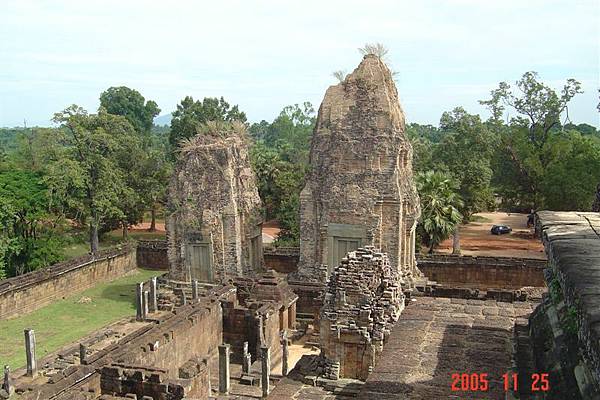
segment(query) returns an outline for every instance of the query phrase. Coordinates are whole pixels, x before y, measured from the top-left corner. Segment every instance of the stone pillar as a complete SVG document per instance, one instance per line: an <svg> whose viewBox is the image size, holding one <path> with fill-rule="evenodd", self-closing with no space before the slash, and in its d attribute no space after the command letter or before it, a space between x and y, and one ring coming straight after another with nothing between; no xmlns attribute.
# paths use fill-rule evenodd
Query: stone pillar
<svg viewBox="0 0 600 400"><path fill-rule="evenodd" d="M258 316L258 329L257 342L257 346L255 347L259 347L261 346L265 343L264 330L264 315L260 314Z"/></svg>
<svg viewBox="0 0 600 400"><path fill-rule="evenodd" d="M136 320L138 321L142 321L143 319L143 283L137 283L136 286Z"/></svg>
<svg viewBox="0 0 600 400"><path fill-rule="evenodd" d="M287 313L288 311L288 328L293 329L295 328L296 324L296 301L289 306Z"/></svg>
<svg viewBox="0 0 600 400"><path fill-rule="evenodd" d="M287 376L288 374L288 366L289 350L288 346L289 344L287 336L287 331L283 330L281 334L282 338L282 376Z"/></svg>
<svg viewBox="0 0 600 400"><path fill-rule="evenodd" d="M187 305L187 301L185 293L185 292L182 288L181 295L181 302L182 306L183 306Z"/></svg>
<svg viewBox="0 0 600 400"><path fill-rule="evenodd" d="M219 392L225 394L229 393L230 387L230 344L219 345Z"/></svg>
<svg viewBox="0 0 600 400"><path fill-rule="evenodd" d="M270 350L267 346L263 346L260 348L261 354L261 377L262 397L265 398L268 396L270 389L269 387L270 383L269 381L270 377Z"/></svg>
<svg viewBox="0 0 600 400"><path fill-rule="evenodd" d="M147 291L143 291L142 302L142 317L144 320L147 319L149 311L149 292Z"/></svg>
<svg viewBox="0 0 600 400"><path fill-rule="evenodd" d="M242 369L243 373L249 373L251 365L251 355L248 350L249 344L248 346L248 342L244 342L243 345L242 365Z"/></svg>
<svg viewBox="0 0 600 400"><path fill-rule="evenodd" d="M24 329L25 340L25 344L27 365L27 376L33 377L37 376L36 349L35 350L36 344L34 330L32 329Z"/></svg>
<svg viewBox="0 0 600 400"><path fill-rule="evenodd" d="M80 343L79 348L79 354L80 364L84 364L86 359L87 347L82 343Z"/></svg>
<svg viewBox="0 0 600 400"><path fill-rule="evenodd" d="M197 301L199 296L199 285L198 280L192 280L192 299L195 301Z"/></svg>
<svg viewBox="0 0 600 400"><path fill-rule="evenodd" d="M150 281L150 288L149 293L150 299L149 308L150 312L154 312L158 311L157 297L158 295L158 286L157 277L153 277Z"/></svg>
<svg viewBox="0 0 600 400"><path fill-rule="evenodd" d="M2 385L2 389L4 389L9 396L13 394L14 390L13 386L12 388L12 383L10 379L10 368L7 364L4 367L4 376Z"/></svg>

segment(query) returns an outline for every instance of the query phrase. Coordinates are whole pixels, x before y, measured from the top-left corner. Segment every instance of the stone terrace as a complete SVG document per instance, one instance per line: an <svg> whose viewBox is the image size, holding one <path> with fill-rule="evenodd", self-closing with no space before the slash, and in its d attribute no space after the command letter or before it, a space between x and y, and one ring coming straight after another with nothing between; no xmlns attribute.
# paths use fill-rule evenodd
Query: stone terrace
<svg viewBox="0 0 600 400"><path fill-rule="evenodd" d="M536 230L543 242L548 256L549 269L548 273L550 282L557 282L560 288L560 293L554 293L564 299L565 305L576 312L579 348L587 365L585 369L589 370L593 377L593 382L584 382L578 379L581 391L591 390L597 393L600 386L600 229L600 213L594 212L562 212L542 211L537 213ZM595 388L584 388L589 385Z"/></svg>
<svg viewBox="0 0 600 400"><path fill-rule="evenodd" d="M513 364L514 326L517 319L527 319L536 304L529 302L504 303L491 300L474 300L439 298L417 298L405 311L392 331L381 358L358 395L359 399L428 399L447 398L453 395L460 399L471 398L500 399L505 397L501 375L511 370ZM451 392L452 378L453 373L488 373L490 390L484 392Z"/></svg>
<svg viewBox="0 0 600 400"><path fill-rule="evenodd" d="M502 374L513 371L515 365L520 363L515 359L515 325L526 326L529 315L538 303L520 302L509 303L492 300L473 300L427 297L418 297L407 306L393 329L380 359L365 383L356 380L342 379L335 381L319 378L311 385L314 373L307 365L312 360L303 358L290 375L278 384L269 399L349 399L353 398L386 400L399 399L440 399L444 398L469 399L504 399L506 394L503 388ZM484 392L451 392L452 373L488 373L489 390ZM520 378L519 385L526 386L527 382Z"/></svg>
<svg viewBox="0 0 600 400"><path fill-rule="evenodd" d="M504 303L491 300L474 300L421 297L405 309L400 319L392 331L382 356L359 394L359 399L441 399L454 395L460 399L471 398L499 399L505 396L501 375L511 370L513 355L513 330L516 320L528 318L536 304L529 302ZM452 378L453 373L488 373L489 387L488 392L451 392Z"/></svg>

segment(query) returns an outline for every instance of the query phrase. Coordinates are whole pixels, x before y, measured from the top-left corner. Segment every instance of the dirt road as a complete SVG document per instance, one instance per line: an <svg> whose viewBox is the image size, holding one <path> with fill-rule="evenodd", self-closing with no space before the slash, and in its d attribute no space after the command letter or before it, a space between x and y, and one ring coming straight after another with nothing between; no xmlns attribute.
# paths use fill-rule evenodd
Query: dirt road
<svg viewBox="0 0 600 400"><path fill-rule="evenodd" d="M475 255L537 258L546 259L541 241L533 237L533 228L527 228L527 214L496 212L490 213L478 213L477 216L481 217L481 222L472 222L466 225L462 225L460 229L460 238L462 254L467 255ZM513 229L511 234L501 235L492 235L490 232L491 226L500 224L508 225ZM452 253L452 237L442 243L436 251L442 253Z"/></svg>

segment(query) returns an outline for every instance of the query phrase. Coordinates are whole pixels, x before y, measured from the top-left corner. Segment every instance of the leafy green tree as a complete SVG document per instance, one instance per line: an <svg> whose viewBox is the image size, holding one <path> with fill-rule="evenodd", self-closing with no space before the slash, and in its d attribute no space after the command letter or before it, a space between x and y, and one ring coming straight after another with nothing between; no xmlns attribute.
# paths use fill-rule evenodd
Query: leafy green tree
<svg viewBox="0 0 600 400"><path fill-rule="evenodd" d="M588 210L595 197L594 189L600 180L600 144L595 142L589 135L583 135L576 131L565 131L551 137L547 147L552 154L546 155L550 160L547 165L540 191L544 194L544 206L553 210Z"/></svg>
<svg viewBox="0 0 600 400"><path fill-rule="evenodd" d="M49 159L56 156L56 152L65 144L56 141L56 128L42 128L36 127L21 130L17 133L16 140L16 146L10 157L12 164L19 169L44 173Z"/></svg>
<svg viewBox="0 0 600 400"><path fill-rule="evenodd" d="M205 98L201 101L195 100L190 96L186 96L177 107L173 114L169 138L169 142L173 150L177 149L181 140L192 137L196 135L198 127L210 121L228 121L226 122L239 121L245 123L247 120L245 113L240 111L237 105L231 106L222 98Z"/></svg>
<svg viewBox="0 0 600 400"><path fill-rule="evenodd" d="M42 181L40 174L26 171L6 171L0 173L0 277L16 276L54 263L62 259L62 252L59 239L54 235L48 223L50 216L48 208L48 189Z"/></svg>
<svg viewBox="0 0 600 400"><path fill-rule="evenodd" d="M14 211L8 198L0 195L0 280L9 277L9 261L11 255L15 250L17 238L13 235L14 227Z"/></svg>
<svg viewBox="0 0 600 400"><path fill-rule="evenodd" d="M492 114L489 125L497 130L501 147L505 153L503 163L512 164L513 168L497 171L505 175L509 172L515 174L503 180L517 182L518 190L523 194L521 204L536 209L544 205L544 199L542 191L544 176L551 161L547 147L549 141L553 135L560 131L560 115L568 113L568 104L575 95L582 92L580 83L573 79L568 79L560 94L538 80L538 75L534 72L527 72L516 83L517 93L505 82L500 82L498 89L491 91L491 99L480 102L489 108ZM501 121L506 110L508 106L518 114L511 119L506 127Z"/></svg>
<svg viewBox="0 0 600 400"><path fill-rule="evenodd" d="M17 136L22 132L29 128L20 128L14 127L16 128L0 128L0 148L3 148L6 153L9 153L16 150L17 142Z"/></svg>
<svg viewBox="0 0 600 400"><path fill-rule="evenodd" d="M468 114L463 108L457 107L451 112L443 112L440 123L440 129L444 134L437 148L437 157L458 184L458 192L463 202L460 212L467 222L473 213L493 208L494 199L490 184L492 175L491 162L495 140L492 133L477 115Z"/></svg>
<svg viewBox="0 0 600 400"><path fill-rule="evenodd" d="M258 142L264 142L268 135L271 124L264 120L262 120L258 123L254 123L249 127L248 132L251 138Z"/></svg>
<svg viewBox="0 0 600 400"><path fill-rule="evenodd" d="M415 123L411 123L406 126L406 132L413 149L413 171L416 173L424 172L430 170L443 170L446 168L438 157L440 144L439 143L442 137L441 131L437 128L430 125L422 125Z"/></svg>
<svg viewBox="0 0 600 400"><path fill-rule="evenodd" d="M577 124L577 125L572 123L568 123L563 126L564 130L573 130L578 132L585 136L586 135L600 137L600 131L593 126L585 123Z"/></svg>
<svg viewBox="0 0 600 400"><path fill-rule="evenodd" d="M167 188L169 177L172 171L172 164L167 156L168 153L166 143L154 139L152 147L148 149L146 155L142 160L139 178L140 195L142 199L145 209L150 209L151 217L149 231L156 231L156 213L159 206L166 204Z"/></svg>
<svg viewBox="0 0 600 400"><path fill-rule="evenodd" d="M146 101L144 97L137 91L124 86L119 87L111 87L100 94L100 107L104 108L109 114L124 116L131 124L138 133L148 133L152 129L154 118L160 113L160 109L157 103L151 100Z"/></svg>
<svg viewBox="0 0 600 400"><path fill-rule="evenodd" d="M281 231L277 238L276 245L297 245L299 238L299 195L304 183L304 176L307 170L310 141L315 122L315 111L310 103L285 107L277 118L271 123L264 121L252 125L249 130L255 141L251 149L251 161L258 180L259 193L265 207L267 218L276 218L280 225Z"/></svg>
<svg viewBox="0 0 600 400"><path fill-rule="evenodd" d="M421 215L418 227L420 235L423 241L429 248L429 253L433 253L435 247L453 233L458 225L462 220L462 216L459 211L462 206L462 201L457 192L457 184L446 174L440 172L426 171L428 172L418 174L416 178L416 183L420 198L421 208Z"/></svg>
<svg viewBox="0 0 600 400"><path fill-rule="evenodd" d="M123 231L123 237L127 236L128 226L139 222L142 218L145 210L150 210L152 216L150 230L156 231L156 210L160 202L164 202L168 180L168 175L171 170L171 161L167 158L168 150L166 144L169 128L152 126L154 118L160 111L154 101L145 102L144 98L138 91L123 87L115 88L113 87L102 93L100 97L101 105L111 114L124 116L133 126L136 130L142 143L141 151L135 148L136 154L122 154L119 165L129 171L125 176L126 184L131 190L126 191L121 204L122 216L120 221L112 221L105 229L109 229L120 225Z"/></svg>
<svg viewBox="0 0 600 400"><path fill-rule="evenodd" d="M257 141L250 149L250 157L253 169L257 177L257 184L260 197L265 208L267 218L273 218L275 215L280 202L278 189L274 183L283 168L285 168L285 164L276 149L270 147L261 141Z"/></svg>
<svg viewBox="0 0 600 400"><path fill-rule="evenodd" d="M55 190L65 192L65 185L72 196L70 201L80 219L89 226L91 253L97 253L99 245L99 227L112 219L123 220L127 217L123 211L122 202L130 200L132 190L127 184L126 176L129 171L125 161L129 158L134 161L134 156L140 147L140 141L131 124L123 117L110 114L101 108L98 114L89 114L80 107L74 105L55 115L54 121L63 127L56 139L65 143L62 153L54 162L51 171L59 174L48 181L55 183L60 179L64 182Z"/></svg>
<svg viewBox="0 0 600 400"><path fill-rule="evenodd" d="M310 102L305 102L301 105L295 104L284 108L270 126L264 140L266 144L272 147L277 148L280 155L283 160L299 165L307 165L310 148L310 142L316 121L315 110Z"/></svg>

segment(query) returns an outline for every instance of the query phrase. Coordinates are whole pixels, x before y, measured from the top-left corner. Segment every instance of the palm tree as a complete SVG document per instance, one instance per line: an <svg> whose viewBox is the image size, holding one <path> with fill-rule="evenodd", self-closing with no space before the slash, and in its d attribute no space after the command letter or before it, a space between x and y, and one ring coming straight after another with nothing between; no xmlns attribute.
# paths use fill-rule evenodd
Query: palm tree
<svg viewBox="0 0 600 400"><path fill-rule="evenodd" d="M419 227L423 240L429 247L429 253L433 253L434 248L441 242L449 237L455 230L462 219L462 214L457 210L464 204L457 192L457 184L447 175L440 172L428 171L418 175L416 180L421 204L421 216L419 222Z"/></svg>

